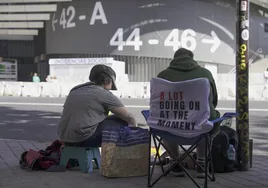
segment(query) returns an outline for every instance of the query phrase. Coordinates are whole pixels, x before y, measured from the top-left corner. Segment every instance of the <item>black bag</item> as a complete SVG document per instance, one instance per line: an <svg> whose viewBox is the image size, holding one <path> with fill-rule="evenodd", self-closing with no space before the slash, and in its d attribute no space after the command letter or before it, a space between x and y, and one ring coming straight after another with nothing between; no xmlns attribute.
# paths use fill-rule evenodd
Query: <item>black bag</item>
<svg viewBox="0 0 268 188"><path fill-rule="evenodd" d="M213 158L214 171L218 173L231 172L235 171L235 166L237 163L237 158L234 160L229 160L227 150L228 152L229 145L233 145L233 146L235 150L235 156L237 156L238 142L238 136L237 132L233 129L227 126L222 126L220 127L220 131L218 134L214 139L212 145L212 160Z"/></svg>

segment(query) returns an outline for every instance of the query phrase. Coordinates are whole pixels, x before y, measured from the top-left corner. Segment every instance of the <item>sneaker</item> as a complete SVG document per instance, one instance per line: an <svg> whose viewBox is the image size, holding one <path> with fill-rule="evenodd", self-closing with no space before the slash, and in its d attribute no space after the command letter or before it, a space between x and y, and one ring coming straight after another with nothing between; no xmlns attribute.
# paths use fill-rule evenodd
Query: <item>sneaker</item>
<svg viewBox="0 0 268 188"><path fill-rule="evenodd" d="M171 174L172 174L177 177L184 177L185 176L185 172L181 169L179 165L175 165L177 166L175 167L171 170Z"/></svg>
<svg viewBox="0 0 268 188"><path fill-rule="evenodd" d="M184 177L185 176L185 172L181 169L179 165L176 165L171 171L170 173L175 176L178 177ZM171 163L173 162L169 163L169 165L167 165L169 169L169 167L174 163Z"/></svg>
<svg viewBox="0 0 268 188"><path fill-rule="evenodd" d="M196 177L201 179L205 178L205 172L203 172L203 171L198 165L196 169L197 173ZM205 169L205 165L200 165L204 168L202 169ZM208 173L209 175L209 171L208 169Z"/></svg>

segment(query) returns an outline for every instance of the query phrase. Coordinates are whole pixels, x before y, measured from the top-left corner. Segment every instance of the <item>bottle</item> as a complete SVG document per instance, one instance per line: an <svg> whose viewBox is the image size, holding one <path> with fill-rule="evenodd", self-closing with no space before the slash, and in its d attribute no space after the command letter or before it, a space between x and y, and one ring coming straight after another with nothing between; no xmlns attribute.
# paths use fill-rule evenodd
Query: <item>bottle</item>
<svg viewBox="0 0 268 188"><path fill-rule="evenodd" d="M234 146L231 144L230 143L228 150L227 151L228 159L231 161L235 161L236 159L236 152Z"/></svg>

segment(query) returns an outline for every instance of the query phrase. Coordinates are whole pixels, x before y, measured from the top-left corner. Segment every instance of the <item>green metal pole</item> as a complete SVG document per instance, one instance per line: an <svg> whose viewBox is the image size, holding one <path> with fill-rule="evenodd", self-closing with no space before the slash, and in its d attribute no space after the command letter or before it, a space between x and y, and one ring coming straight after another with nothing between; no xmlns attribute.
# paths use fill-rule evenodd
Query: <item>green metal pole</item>
<svg viewBox="0 0 268 188"><path fill-rule="evenodd" d="M249 91L248 93L249 85L249 59L248 55L249 47L249 10L250 0L237 0L237 43L236 66L236 110L239 115L236 122L236 127L239 137L238 159L239 167L241 171L249 171Z"/></svg>

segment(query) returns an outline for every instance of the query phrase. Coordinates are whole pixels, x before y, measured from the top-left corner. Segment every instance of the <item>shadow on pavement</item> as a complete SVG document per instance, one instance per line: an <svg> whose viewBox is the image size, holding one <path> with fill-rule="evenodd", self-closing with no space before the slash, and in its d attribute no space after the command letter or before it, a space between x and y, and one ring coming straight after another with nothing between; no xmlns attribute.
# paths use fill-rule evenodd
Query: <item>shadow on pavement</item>
<svg viewBox="0 0 268 188"><path fill-rule="evenodd" d="M49 141L57 139L57 123L59 120L61 113L44 111L36 110L20 110L9 107L0 107L0 138L3 139L31 140L40 141Z"/></svg>
<svg viewBox="0 0 268 188"><path fill-rule="evenodd" d="M268 119L267 117L259 116L255 115L250 117L250 138L253 139L253 146L254 150L253 154L259 156L268 155L268 144L267 140L268 136Z"/></svg>
<svg viewBox="0 0 268 188"><path fill-rule="evenodd" d="M1 106L0 109L0 139L14 139L23 140L46 141L52 141L58 138L57 135L57 124L61 115L62 107L57 108L53 107L46 108L36 107L29 109L24 108L20 109L16 106L12 107L5 107ZM268 144L267 140L268 136L268 116L262 115L256 113L252 114L251 112L250 117L250 138L254 140L254 155L268 155ZM140 112L140 109L131 109L131 112L138 117L137 119L139 123L146 123Z"/></svg>

